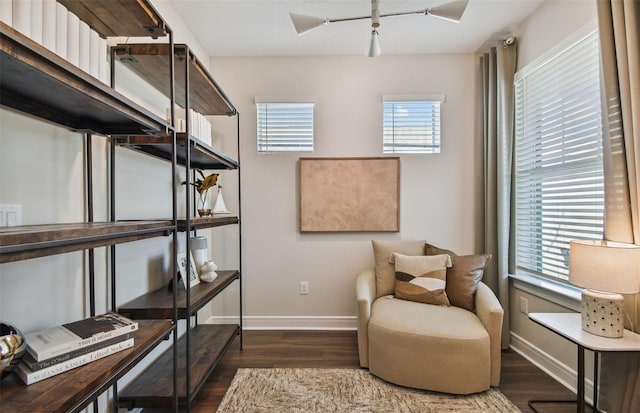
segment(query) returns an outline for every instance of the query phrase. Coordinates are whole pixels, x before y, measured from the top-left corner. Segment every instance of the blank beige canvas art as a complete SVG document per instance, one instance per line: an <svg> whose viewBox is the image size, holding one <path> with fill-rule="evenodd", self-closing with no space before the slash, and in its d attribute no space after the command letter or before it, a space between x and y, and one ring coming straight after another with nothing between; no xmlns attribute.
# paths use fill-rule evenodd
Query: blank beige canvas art
<svg viewBox="0 0 640 413"><path fill-rule="evenodd" d="M376 158L299 158L299 204L300 232L399 232L399 185L400 159L396 157L380 157Z"/></svg>

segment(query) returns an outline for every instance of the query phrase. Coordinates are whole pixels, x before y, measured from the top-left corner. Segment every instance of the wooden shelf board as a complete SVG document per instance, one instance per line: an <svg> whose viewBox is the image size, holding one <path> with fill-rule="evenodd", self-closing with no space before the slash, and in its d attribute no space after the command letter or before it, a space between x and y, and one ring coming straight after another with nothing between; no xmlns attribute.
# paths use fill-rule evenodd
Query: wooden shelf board
<svg viewBox="0 0 640 413"><path fill-rule="evenodd" d="M190 85L190 108L204 115L223 115L232 116L238 112L215 81L190 50L187 45L177 43L174 47L175 53L175 83L176 103L183 108L186 100L185 87L186 68L188 65ZM121 60L122 63L166 96L170 98L170 87L169 58L170 44L152 43L154 44L131 44L115 46L116 58L132 56L132 60Z"/></svg>
<svg viewBox="0 0 640 413"><path fill-rule="evenodd" d="M200 218L192 218L190 221L190 230L204 229L209 228L230 225L239 223L238 217L234 216L228 216L230 217ZM178 225L178 231L186 231L186 220L182 219L183 220L178 220L177 227Z"/></svg>
<svg viewBox="0 0 640 413"><path fill-rule="evenodd" d="M238 162L218 150L191 136L188 136L184 133L177 133L176 140L177 162L181 165L186 165L186 160L187 142L191 151L190 156L190 167L208 170L229 170L238 168ZM130 149L139 151L159 158L165 160L171 161L172 139L171 135L159 137L141 136L130 136L113 138L116 144Z"/></svg>
<svg viewBox="0 0 640 413"><path fill-rule="evenodd" d="M102 393L140 361L168 335L173 329L171 322L167 320L157 321L140 320L139 328L134 334L134 347L117 353L61 374L27 386L14 374L4 379L0 388L0 405L3 411L22 412L78 412L92 402L94 398Z"/></svg>
<svg viewBox="0 0 640 413"><path fill-rule="evenodd" d="M179 405L185 405L187 398L185 394L186 386L186 352L190 352L191 390L191 399L193 400L204 383L229 348L240 331L239 325L222 325L200 324L190 331L190 349L186 349L186 335L182 336L178 342L178 365L177 380ZM119 406L125 408L146 407L150 408L159 407L173 407L173 352L170 348L164 353L150 366L119 392Z"/></svg>
<svg viewBox="0 0 640 413"><path fill-rule="evenodd" d="M8 227L0 227L0 263L45 256L132 241L153 237L168 235L175 228L171 221L118 221L120 222L78 223Z"/></svg>
<svg viewBox="0 0 640 413"><path fill-rule="evenodd" d="M168 319L173 317L173 295L166 286L135 299L119 307L118 312L132 319ZM240 277L239 272L234 270L217 270L218 277L212 283L201 282L190 288L190 296L191 306L190 311L186 311L186 290L179 290L177 296L178 318L183 319L194 314L228 286Z"/></svg>
<svg viewBox="0 0 640 413"><path fill-rule="evenodd" d="M0 21L0 104L13 109L45 120L75 131L86 132L93 132L104 135L126 135L167 134L168 127L163 119L138 105L80 69Z"/></svg>
<svg viewBox="0 0 640 413"><path fill-rule="evenodd" d="M165 23L152 6L146 0L121 0L104 2L104 0L57 0L70 11L75 14L103 37L123 36L136 37L152 37L165 36L167 32Z"/></svg>

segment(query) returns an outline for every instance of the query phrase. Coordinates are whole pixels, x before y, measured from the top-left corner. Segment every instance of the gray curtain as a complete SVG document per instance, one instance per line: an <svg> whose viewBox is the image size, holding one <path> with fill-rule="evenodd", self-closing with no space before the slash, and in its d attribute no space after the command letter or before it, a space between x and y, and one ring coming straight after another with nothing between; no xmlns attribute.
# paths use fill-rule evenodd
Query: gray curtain
<svg viewBox="0 0 640 413"><path fill-rule="evenodd" d="M605 206L604 237L609 240L640 244L640 220L638 206L640 202L639 179L640 157L640 3L636 0L598 0L598 21L600 36L604 98L603 103L603 144L605 179ZM605 353L601 361L600 400L599 407L609 412L640 412L640 357L635 354L619 354ZM627 295L625 299L625 309L629 316L625 327L640 332L640 300L638 295Z"/></svg>
<svg viewBox="0 0 640 413"><path fill-rule="evenodd" d="M514 91L513 84L516 65L516 39L510 38L514 41L504 41L480 57L480 68L482 80L482 89L480 106L482 110L481 132L483 141L484 161L483 167L484 201L484 253L491 253L493 257L485 273L484 281L496 294L505 312L503 326L502 347L507 348L509 344L509 287L508 276L513 270L512 226L511 222L513 149L514 131Z"/></svg>

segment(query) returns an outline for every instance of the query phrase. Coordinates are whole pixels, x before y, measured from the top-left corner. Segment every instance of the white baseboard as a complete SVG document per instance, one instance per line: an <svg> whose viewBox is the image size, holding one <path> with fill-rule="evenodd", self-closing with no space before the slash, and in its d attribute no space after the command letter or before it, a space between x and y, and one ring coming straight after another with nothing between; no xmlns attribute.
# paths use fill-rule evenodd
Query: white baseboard
<svg viewBox="0 0 640 413"><path fill-rule="evenodd" d="M337 316L333 317L329 316L247 316L243 318L243 330L346 330L348 331L357 330L357 318L354 316ZM233 324L238 323L238 316L215 316L208 319L205 323L210 324Z"/></svg>
<svg viewBox="0 0 640 413"><path fill-rule="evenodd" d="M577 372L573 369L534 345L515 333L511 332L510 348L538 367L570 390L576 393ZM587 401L592 402L593 386L593 381L586 378L585 393Z"/></svg>

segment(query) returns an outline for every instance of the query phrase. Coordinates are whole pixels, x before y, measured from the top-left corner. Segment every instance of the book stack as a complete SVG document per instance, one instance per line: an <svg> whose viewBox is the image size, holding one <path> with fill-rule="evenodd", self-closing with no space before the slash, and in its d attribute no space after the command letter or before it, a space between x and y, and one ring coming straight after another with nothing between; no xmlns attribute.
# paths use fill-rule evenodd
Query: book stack
<svg viewBox="0 0 640 413"><path fill-rule="evenodd" d="M6 24L47 48L104 83L109 85L108 45L106 39L101 38L99 34L86 23L55 0L0 0L0 19Z"/></svg>
<svg viewBox="0 0 640 413"><path fill-rule="evenodd" d="M189 115L190 135L199 139L208 145L212 145L212 125L205 117L205 116L189 108ZM186 132L186 110L181 108L176 108L175 111L176 120L175 124L176 132ZM166 119L169 124L171 121L171 114L170 109L166 109Z"/></svg>
<svg viewBox="0 0 640 413"><path fill-rule="evenodd" d="M55 327L26 334L27 351L21 363L16 370L17 375L28 385L73 369L134 346L133 332L138 329L138 323L118 314L110 312Z"/></svg>

